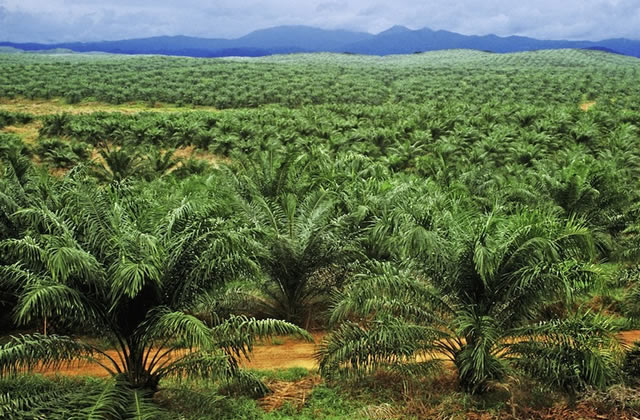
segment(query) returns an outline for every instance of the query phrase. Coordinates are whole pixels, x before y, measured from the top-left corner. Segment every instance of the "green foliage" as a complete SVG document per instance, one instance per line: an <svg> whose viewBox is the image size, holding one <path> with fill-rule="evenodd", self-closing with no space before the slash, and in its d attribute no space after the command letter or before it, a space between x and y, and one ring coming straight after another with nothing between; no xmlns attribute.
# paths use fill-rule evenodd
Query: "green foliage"
<svg viewBox="0 0 640 420"><path fill-rule="evenodd" d="M183 418L191 420L209 420L213 419L230 420L240 419L245 420L257 420L262 418L263 414L262 410L258 408L255 401L244 397L231 398L222 396L214 389L184 386L171 386L161 390L154 398L168 413L164 419Z"/></svg>
<svg viewBox="0 0 640 420"><path fill-rule="evenodd" d="M588 229L573 220L563 223L545 214L521 212L506 217L495 214L482 218L454 219L445 230L439 232L437 221L432 224L433 240L423 247L412 247L406 251L416 260L413 270L397 270L388 263L375 266L369 274L363 275L336 297L331 320L339 326L325 340L318 354L321 370L328 374L346 369L358 372L371 372L383 367L420 375L431 372L435 360L450 359L456 367L462 388L473 393L486 391L493 382L505 380L514 366L560 388L579 389L587 385L603 386L615 378L618 351L613 334L614 329L607 319L586 314L578 314L556 319L545 319L541 302L570 302L574 293L589 286L593 268L580 260L592 252L592 244Z"/></svg>
<svg viewBox="0 0 640 420"><path fill-rule="evenodd" d="M346 418L352 418L358 420L367 418L367 416L359 414L361 407L359 403L349 401L341 395L339 390L322 385L314 388L309 398L307 403L300 411L291 406L286 405L279 410L265 415L264 418L269 420L288 419L294 418L303 420L320 418L330 420L336 420Z"/></svg>
<svg viewBox="0 0 640 420"><path fill-rule="evenodd" d="M16 263L1 266L3 287L18 296L13 315L18 326L41 320L78 331L97 332L117 348L115 356L88 342L55 335L30 334L14 338L0 348L0 372L5 376L42 365L54 368L81 360L93 360L128 387L126 411L131 418L156 418L155 409L149 399L164 377L194 377L235 382L257 394L267 393L267 388L254 376L239 369L239 357L250 355L255 340L277 335L295 335L311 340L304 330L279 320L258 320L242 317L219 317L211 314L209 323L193 315L191 310L197 296L223 285L225 281L252 272L251 243L240 233L220 228L225 225L207 208L200 209L185 202L167 212L155 210L151 201L130 195L123 183L102 190L80 174L67 180L60 196L61 207L52 209L41 201L7 216L24 225L30 234L17 239L6 239L0 244L8 260ZM108 392L102 400L108 409L116 409L117 400Z"/></svg>
<svg viewBox="0 0 640 420"><path fill-rule="evenodd" d="M610 319L594 310L601 308L632 320L637 317L640 285L632 268L615 275L617 263L637 266L640 246L640 144L639 67L636 59L598 52L573 50L506 54L453 51L383 58L324 54L268 57L254 60L197 60L169 57L0 55L0 97L63 98L70 104L84 101L168 103L216 106L220 111L60 114L43 116L37 143L31 147L14 134L0 133L0 303L6 329L48 327L48 334L19 334L0 348L0 369L15 379L0 382L8 387L0 403L4 412L51 417L161 418L261 418L254 401L219 396L212 383L235 395L240 388L257 395L267 391L261 379L295 380L307 372L254 373L241 370L238 363L262 340L273 335L291 334L310 339L297 325L333 328L318 354L326 377L382 371L410 381L438 372L443 358L454 363L463 392L489 394L503 392L513 377L527 375L545 385L571 393L616 382L621 357L614 332L629 319ZM102 383L24 384L41 392L25 393L9 387L29 381L14 374L41 364L53 367L97 357L115 379ZM304 407L287 406L267 418L358 418L374 412L346 401L337 388L317 387ZM0 111L0 127L32 123L32 115ZM454 392L447 407L460 407L476 397ZM76 339L77 335L100 335L102 344ZM201 378L203 390L177 385ZM586 97L597 102L588 112L579 108ZM81 401L71 395L79 389L89 397Z"/></svg>
<svg viewBox="0 0 640 420"><path fill-rule="evenodd" d="M5 126L21 124L27 124L33 121L34 117L33 115L27 113L17 112L9 112L4 110L0 110L0 129L5 127Z"/></svg>
<svg viewBox="0 0 640 420"><path fill-rule="evenodd" d="M256 371L255 372L257 376L264 380L272 380L288 382L294 382L302 379L310 375L310 371L304 368L296 367L292 367L294 368L272 370Z"/></svg>
<svg viewBox="0 0 640 420"><path fill-rule="evenodd" d="M41 138L38 143L35 152L45 160L50 163L55 167L68 169L76 165L86 162L90 156L90 145L84 142L75 140L69 142L56 138Z"/></svg>
<svg viewBox="0 0 640 420"><path fill-rule="evenodd" d="M124 384L117 381L104 382L99 380L82 380L62 378L48 379L38 376L29 375L0 380L0 415L6 418L24 419L29 418L66 419L80 419L131 418L126 416L126 408L129 402L127 392Z"/></svg>
<svg viewBox="0 0 640 420"><path fill-rule="evenodd" d="M0 168L9 176L16 176L19 182L31 167L29 160L31 156L31 151L17 136L0 132Z"/></svg>
<svg viewBox="0 0 640 420"><path fill-rule="evenodd" d="M207 60L172 57L150 57L66 55L4 54L0 55L0 68L5 76L0 84L0 97L61 98L72 104L86 98L117 104L134 101L150 103L158 102L214 106L219 109L253 107L275 103L290 107L309 105L340 103L354 104L423 103L428 100L460 100L480 104L495 100L495 92L500 92L500 99L506 102L524 100L533 104L570 101L576 105L587 97L597 101L602 98L615 99L615 106L631 105L633 97L638 95L637 59L594 51L576 50L541 51L519 54L495 54L466 50L452 50L402 56L379 57L338 54L302 54L268 57L250 60L225 59ZM586 124L574 130L576 138L588 140L590 131ZM533 119L526 114L519 114L520 121L526 125Z"/></svg>
<svg viewBox="0 0 640 420"><path fill-rule="evenodd" d="M327 193L320 191L304 197L300 202L294 194L283 194L274 200L266 200L258 196L252 209L258 212L260 230L258 238L265 248L265 256L259 260L266 277L255 291L247 290L245 302L240 303L238 309L286 320L301 325L310 326L312 316L318 316L322 311L332 290L339 286L344 270L339 264L346 262L349 251L339 236L331 220L334 209L333 201Z"/></svg>
<svg viewBox="0 0 640 420"><path fill-rule="evenodd" d="M138 151L119 148L113 149L105 145L99 152L100 159L95 162L94 174L100 180L104 182L120 182L125 180L130 177L141 174L144 169L144 159Z"/></svg>

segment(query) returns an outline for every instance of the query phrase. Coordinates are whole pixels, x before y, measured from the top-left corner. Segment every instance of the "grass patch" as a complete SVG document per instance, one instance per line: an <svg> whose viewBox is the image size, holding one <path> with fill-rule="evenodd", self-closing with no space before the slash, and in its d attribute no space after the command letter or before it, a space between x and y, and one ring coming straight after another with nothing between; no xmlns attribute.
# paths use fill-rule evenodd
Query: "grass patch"
<svg viewBox="0 0 640 420"><path fill-rule="evenodd" d="M308 369L299 367L294 367L285 369L263 370L252 370L261 380L266 381L271 381L294 382L308 377L311 373Z"/></svg>
<svg viewBox="0 0 640 420"><path fill-rule="evenodd" d="M314 388L304 406L300 408L291 403L285 403L280 409L265 414L263 418L269 420L290 419L309 420L314 419L341 420L347 418L356 420L368 418L362 410L367 406L358 401L354 401L349 399L347 394L339 388L332 388L325 385L319 385Z"/></svg>

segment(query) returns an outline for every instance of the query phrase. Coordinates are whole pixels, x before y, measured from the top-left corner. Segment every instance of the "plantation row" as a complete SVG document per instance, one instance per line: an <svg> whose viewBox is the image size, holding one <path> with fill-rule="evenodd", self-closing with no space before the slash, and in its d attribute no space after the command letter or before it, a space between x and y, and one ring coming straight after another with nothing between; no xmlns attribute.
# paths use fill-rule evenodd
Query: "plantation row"
<svg viewBox="0 0 640 420"><path fill-rule="evenodd" d="M244 155L251 156L265 152L290 150L292 154L303 150L335 156L355 152L372 159L387 170L414 174L417 179L426 178L447 186L456 185L477 201L487 203L493 201L537 207L552 202L567 215L574 214L584 217L601 231L616 234L627 229L637 210L634 205L638 200L637 180L640 173L640 140L637 129L640 114L636 112L618 112L601 107L585 112L576 107L492 107L490 111L463 105L438 107L434 105L417 106L350 107L340 106L307 107L292 111L280 107L212 113L164 114L145 113L125 116L121 114L61 115L45 117L40 132L42 137L34 151L40 158L56 167L69 168L86 160L94 146L107 148L114 159L119 155L129 160L128 165L109 169L113 177L122 180L123 174L135 172L134 167L144 154L160 176L178 163L172 156L173 148L192 145L218 156ZM203 163L192 159L177 174L204 171ZM61 140L56 137L69 138L71 142ZM166 148L164 152L157 150L158 146Z"/></svg>
<svg viewBox="0 0 640 420"><path fill-rule="evenodd" d="M4 128L5 126L30 123L34 118L32 115L25 113L17 113L4 111L0 110L0 129Z"/></svg>
<svg viewBox="0 0 640 420"><path fill-rule="evenodd" d="M374 57L322 54L267 57L260 59L198 59L163 57L129 57L113 56L0 54L0 70L4 76L0 81L0 97L54 98L61 97L71 104L89 99L117 104L136 101L215 106L221 108L255 107L266 104L279 104L290 107L314 104L347 104L422 103L428 101L460 101L478 105L498 99L506 103L526 103L542 105L551 103L574 104L587 99L608 102L637 109L637 102L631 99L640 93L640 65L637 59L592 51L562 50L500 55L473 51L456 50L408 56Z"/></svg>

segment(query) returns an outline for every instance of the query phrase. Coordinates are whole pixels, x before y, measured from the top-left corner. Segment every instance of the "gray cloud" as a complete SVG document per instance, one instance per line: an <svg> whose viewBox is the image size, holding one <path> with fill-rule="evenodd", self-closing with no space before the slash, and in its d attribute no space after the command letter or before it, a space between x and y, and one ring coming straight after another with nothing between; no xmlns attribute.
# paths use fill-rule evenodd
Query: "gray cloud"
<svg viewBox="0 0 640 420"><path fill-rule="evenodd" d="M207 37L238 37L256 29L285 24L311 25L331 29L337 28L358 30L376 33L396 24L405 25L414 29L425 27L449 30L466 34L524 35L547 39L600 39L614 37L640 38L640 0L634 0L472 0L432 0L428 2L417 0L396 0L392 3L361 0L311 0L300 2L289 0L182 0L178 3L171 0L0 0L0 40L47 42L79 40L84 41L180 34Z"/></svg>
<svg viewBox="0 0 640 420"><path fill-rule="evenodd" d="M327 13L338 12L344 10L347 6L345 3L336 1L331 1L333 2L327 2L318 4L315 10L319 13Z"/></svg>

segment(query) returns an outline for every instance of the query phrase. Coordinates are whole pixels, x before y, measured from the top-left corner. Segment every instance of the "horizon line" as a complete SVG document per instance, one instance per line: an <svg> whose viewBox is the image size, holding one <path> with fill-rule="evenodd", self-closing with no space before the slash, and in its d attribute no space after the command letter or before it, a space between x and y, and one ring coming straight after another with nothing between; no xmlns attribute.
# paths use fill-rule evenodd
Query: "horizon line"
<svg viewBox="0 0 640 420"><path fill-rule="evenodd" d="M270 30L280 28L301 28L314 29L329 32L345 32L365 34L372 36L378 36L394 28L401 28L411 32L417 32L426 30L434 32L444 32L471 37L490 37L492 36L504 39L513 37L520 38L525 38L542 41L596 42L600 42L612 40L627 40L640 42L640 38L636 39L635 38L619 37L598 39L576 38L540 38L521 34L499 35L494 33L480 34L469 34L443 29L433 29L426 26L421 28L414 29L404 25L396 24L391 26L386 29L376 33L371 32L340 28L328 28L299 24L286 24L256 29L237 37L210 37L180 34L168 35L168 34L128 38L110 39L106 39L91 41L47 41L43 42L31 41L14 41L0 40L1 43L50 45L61 44L85 44L127 41L161 38L176 38L180 37L207 40L222 40L233 41L238 40L257 32Z"/></svg>

